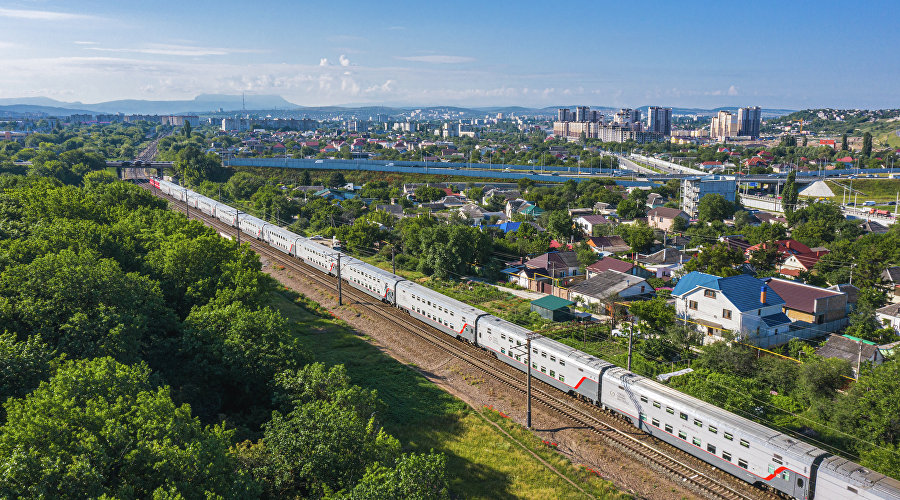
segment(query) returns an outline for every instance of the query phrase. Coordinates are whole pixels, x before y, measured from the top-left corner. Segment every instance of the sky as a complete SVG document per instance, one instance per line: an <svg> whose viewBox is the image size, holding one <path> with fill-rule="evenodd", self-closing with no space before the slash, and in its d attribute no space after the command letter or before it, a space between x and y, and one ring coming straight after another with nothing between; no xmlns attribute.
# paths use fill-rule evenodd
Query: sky
<svg viewBox="0 0 900 500"><path fill-rule="evenodd" d="M41 97L89 103L120 99L187 100L204 93L280 95L294 103L307 106L344 105L572 106L577 105L628 107L651 105L703 108L758 105L767 108L900 108L900 31L895 28L897 0L856 2L808 1L703 2L681 1L520 1L380 2L345 0L340 2L196 0L181 1L5 0L0 5L0 98Z"/></svg>

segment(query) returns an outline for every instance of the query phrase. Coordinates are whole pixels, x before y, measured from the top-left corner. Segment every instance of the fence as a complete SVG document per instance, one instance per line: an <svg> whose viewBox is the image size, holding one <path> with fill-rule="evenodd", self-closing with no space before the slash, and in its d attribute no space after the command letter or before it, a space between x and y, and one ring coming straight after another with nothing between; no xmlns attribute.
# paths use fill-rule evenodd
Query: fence
<svg viewBox="0 0 900 500"><path fill-rule="evenodd" d="M812 324L806 323L801 325L796 322L792 325L788 332L766 337L755 337L751 336L746 338L746 342L758 347L765 348L773 347L785 344L794 339L807 339L825 336L832 332L835 332L847 326L848 322L847 318L819 324Z"/></svg>

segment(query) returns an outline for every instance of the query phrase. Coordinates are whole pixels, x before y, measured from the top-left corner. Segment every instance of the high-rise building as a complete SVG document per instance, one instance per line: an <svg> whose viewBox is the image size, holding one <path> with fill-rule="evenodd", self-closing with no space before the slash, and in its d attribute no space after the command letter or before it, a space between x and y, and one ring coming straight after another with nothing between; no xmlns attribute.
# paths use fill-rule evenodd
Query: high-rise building
<svg viewBox="0 0 900 500"><path fill-rule="evenodd" d="M728 111L720 110L716 115L712 117L710 127L710 137L721 141L729 137L734 137L739 135L739 130L738 123L733 114Z"/></svg>
<svg viewBox="0 0 900 500"><path fill-rule="evenodd" d="M665 136L671 136L671 108L667 108L655 106L650 106L648 110L648 131L662 134Z"/></svg>
<svg viewBox="0 0 900 500"><path fill-rule="evenodd" d="M706 176L690 177L682 179L682 210L694 217L698 214L699 201L705 196L709 194L720 194L728 201L733 203L736 198L737 183L735 178L718 175L710 175Z"/></svg>
<svg viewBox="0 0 900 500"><path fill-rule="evenodd" d="M589 107L585 106L577 106L576 109L576 116L574 121L579 122L587 122L588 120Z"/></svg>
<svg viewBox="0 0 900 500"><path fill-rule="evenodd" d="M743 136L748 136L754 139L759 139L761 123L761 110L759 106L753 107L745 107L739 108L737 120L738 121L739 129L738 135Z"/></svg>
<svg viewBox="0 0 900 500"><path fill-rule="evenodd" d="M558 122L567 122L571 121L571 117L572 113L568 108L558 108Z"/></svg>

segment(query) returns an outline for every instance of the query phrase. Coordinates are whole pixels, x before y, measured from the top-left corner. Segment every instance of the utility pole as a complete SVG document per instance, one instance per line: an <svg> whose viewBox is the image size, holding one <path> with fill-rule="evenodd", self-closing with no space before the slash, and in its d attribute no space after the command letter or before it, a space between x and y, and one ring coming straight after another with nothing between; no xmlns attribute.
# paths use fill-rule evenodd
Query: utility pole
<svg viewBox="0 0 900 500"><path fill-rule="evenodd" d="M236 218L235 218L237 226L237 241L238 247L240 247L241 241L241 236L240 223L239 223L241 212L238 210L236 210Z"/></svg>
<svg viewBox="0 0 900 500"><path fill-rule="evenodd" d="M187 189L184 190L185 197L186 217L190 220L189 205L187 193Z"/></svg>
<svg viewBox="0 0 900 500"><path fill-rule="evenodd" d="M861 368L861 364L862 344L862 340L858 341L858 361L856 373L856 379L858 382L860 373Z"/></svg>
<svg viewBox="0 0 900 500"><path fill-rule="evenodd" d="M395 246L391 245L391 255L392 273L396 275L395 258Z"/></svg>
<svg viewBox="0 0 900 500"><path fill-rule="evenodd" d="M849 285L853 286L852 285L853 275L853 269L855 265L855 263L850 265L850 270Z"/></svg>
<svg viewBox="0 0 900 500"><path fill-rule="evenodd" d="M627 361L627 370L631 372L632 358L632 346L633 342L634 324L634 319L632 315L631 322L631 326L629 334L628 352Z"/></svg>
<svg viewBox="0 0 900 500"><path fill-rule="evenodd" d="M526 427L531 429L531 354L531 344L532 338L530 333L526 336L527 358L527 390Z"/></svg>
<svg viewBox="0 0 900 500"><path fill-rule="evenodd" d="M338 306L342 306L342 295L341 272L341 254L339 251L337 254L337 274L336 272L337 280L338 302Z"/></svg>

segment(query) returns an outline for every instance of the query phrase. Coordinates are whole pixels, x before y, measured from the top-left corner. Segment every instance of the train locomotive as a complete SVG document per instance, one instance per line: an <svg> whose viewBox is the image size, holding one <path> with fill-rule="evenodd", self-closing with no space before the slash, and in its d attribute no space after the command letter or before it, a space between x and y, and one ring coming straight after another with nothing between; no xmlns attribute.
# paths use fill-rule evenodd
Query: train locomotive
<svg viewBox="0 0 900 500"><path fill-rule="evenodd" d="M900 482L777 431L677 391L665 385L548 338L538 337L531 341L532 376L563 392L618 414L639 429L747 482L769 488L798 499L900 499ZM167 181L151 178L151 185L170 197L183 202L329 275L337 276L339 260L341 279L351 286L382 302L406 311L410 316L446 334L491 352L499 360L522 371L527 369L527 342L529 330L318 243Z"/></svg>

